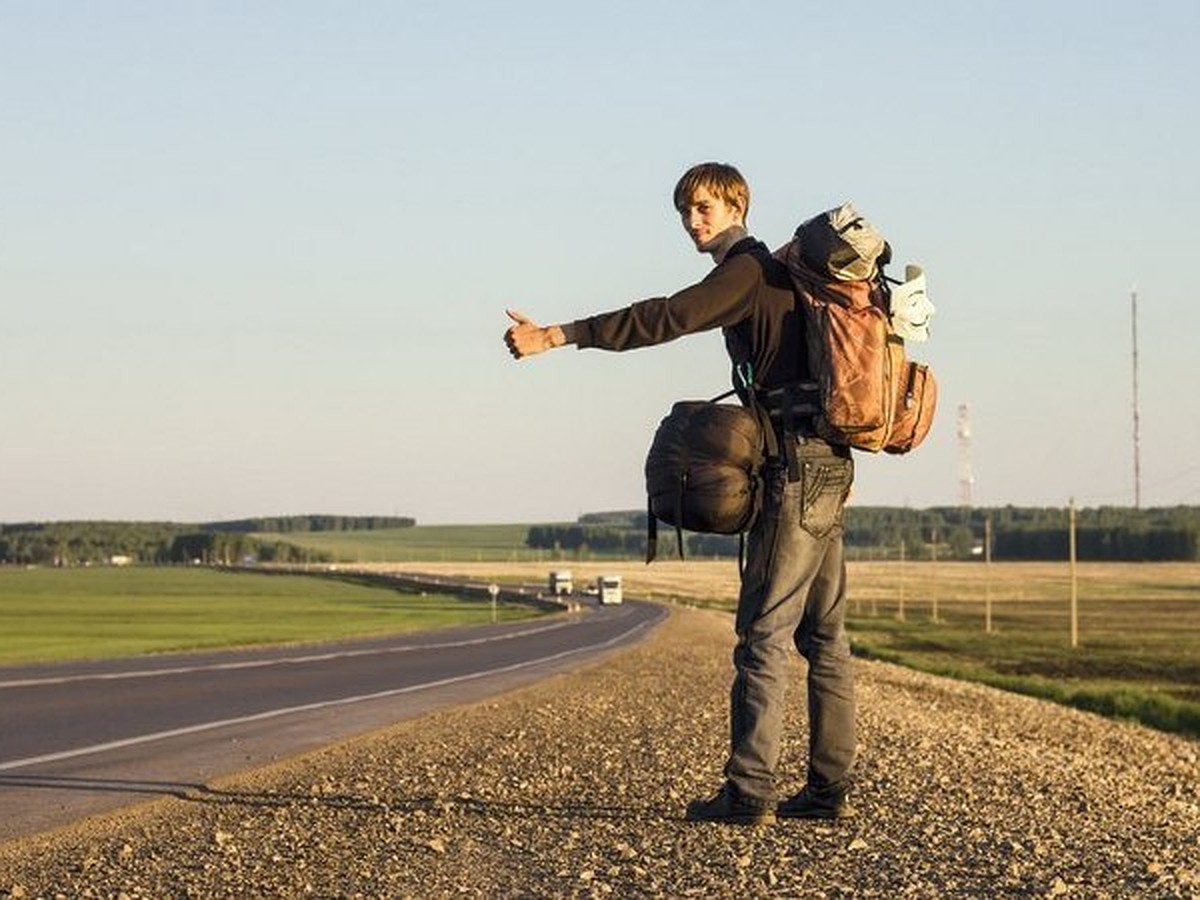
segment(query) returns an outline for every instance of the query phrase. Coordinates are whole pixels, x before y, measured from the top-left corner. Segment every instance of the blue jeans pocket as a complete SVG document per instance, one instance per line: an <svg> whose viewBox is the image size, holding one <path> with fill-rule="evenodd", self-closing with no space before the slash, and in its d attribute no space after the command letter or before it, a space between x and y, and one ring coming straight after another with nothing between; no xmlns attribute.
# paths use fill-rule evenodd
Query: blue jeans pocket
<svg viewBox="0 0 1200 900"><path fill-rule="evenodd" d="M824 538L842 524L844 506L853 480L853 459L832 458L818 461L804 461L801 468L802 484L800 524L814 538Z"/></svg>

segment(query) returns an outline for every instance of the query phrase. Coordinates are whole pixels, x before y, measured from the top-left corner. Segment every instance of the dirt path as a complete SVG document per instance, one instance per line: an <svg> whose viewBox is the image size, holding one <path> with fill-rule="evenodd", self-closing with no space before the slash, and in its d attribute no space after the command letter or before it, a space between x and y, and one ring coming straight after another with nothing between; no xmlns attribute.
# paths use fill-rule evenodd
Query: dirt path
<svg viewBox="0 0 1200 900"><path fill-rule="evenodd" d="M124 814L0 847L0 897L114 897L763 896L1200 896L1200 744L1036 701L870 662L860 662L861 756L856 821L834 825L786 821L760 830L689 824L680 819L685 802L718 786L725 747L730 638L727 615L681 610L645 643L581 672L558 677L495 701L426 716L377 734ZM794 691L790 738L784 766L792 789L802 780L802 692Z"/></svg>

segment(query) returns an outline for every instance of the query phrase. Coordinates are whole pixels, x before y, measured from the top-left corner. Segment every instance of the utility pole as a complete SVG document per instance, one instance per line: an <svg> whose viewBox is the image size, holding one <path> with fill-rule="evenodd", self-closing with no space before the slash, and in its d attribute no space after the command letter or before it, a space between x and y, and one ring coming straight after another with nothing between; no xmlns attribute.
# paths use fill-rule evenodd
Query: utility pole
<svg viewBox="0 0 1200 900"><path fill-rule="evenodd" d="M1132 333L1132 393L1133 435L1134 489L1134 510L1140 509L1141 500L1140 479L1140 416L1138 382L1137 292L1135 285L1131 293Z"/></svg>
<svg viewBox="0 0 1200 900"><path fill-rule="evenodd" d="M932 530L930 580L931 621L935 623L939 622L938 608L937 559L938 530L935 526Z"/></svg>
<svg viewBox="0 0 1200 900"><path fill-rule="evenodd" d="M984 558L985 570L985 632L990 634L992 630L991 566L992 522L991 516L989 513L985 518Z"/></svg>
<svg viewBox="0 0 1200 900"><path fill-rule="evenodd" d="M1078 588L1077 565L1076 522L1076 510L1074 498L1071 496L1069 506L1069 557L1070 579L1070 645L1072 649L1078 648Z"/></svg>

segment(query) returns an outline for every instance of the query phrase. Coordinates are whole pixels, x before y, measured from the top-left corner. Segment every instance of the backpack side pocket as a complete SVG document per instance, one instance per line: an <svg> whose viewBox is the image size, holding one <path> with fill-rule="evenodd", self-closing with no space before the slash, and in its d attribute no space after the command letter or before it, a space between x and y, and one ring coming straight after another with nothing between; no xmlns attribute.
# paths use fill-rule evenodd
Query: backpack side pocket
<svg viewBox="0 0 1200 900"><path fill-rule="evenodd" d="M895 395L896 404L890 433L883 449L888 453L899 454L907 453L921 443L931 428L937 405L937 383L928 366L908 360L902 375L901 384Z"/></svg>

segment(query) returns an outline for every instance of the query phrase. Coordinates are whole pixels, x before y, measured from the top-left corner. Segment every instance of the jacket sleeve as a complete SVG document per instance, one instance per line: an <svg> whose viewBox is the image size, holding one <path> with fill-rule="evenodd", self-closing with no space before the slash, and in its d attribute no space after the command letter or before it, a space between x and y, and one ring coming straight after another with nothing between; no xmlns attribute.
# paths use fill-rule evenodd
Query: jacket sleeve
<svg viewBox="0 0 1200 900"><path fill-rule="evenodd" d="M667 297L644 300L624 308L578 320L564 328L567 337L581 348L590 347L614 351L621 351L664 343L685 335L733 325L750 315L752 297L763 275L759 264L750 254L739 254L713 269L702 281Z"/></svg>

